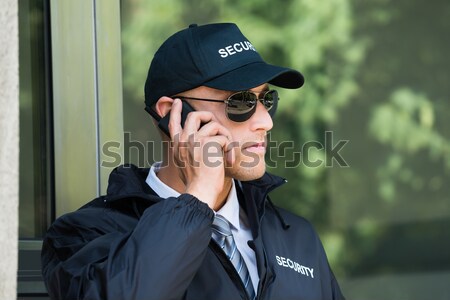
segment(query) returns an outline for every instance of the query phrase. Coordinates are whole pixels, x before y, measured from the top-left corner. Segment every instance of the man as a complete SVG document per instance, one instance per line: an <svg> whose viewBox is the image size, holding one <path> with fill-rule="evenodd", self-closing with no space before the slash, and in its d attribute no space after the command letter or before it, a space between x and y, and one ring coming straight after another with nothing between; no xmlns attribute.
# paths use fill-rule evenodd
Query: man
<svg viewBox="0 0 450 300"><path fill-rule="evenodd" d="M50 296L54 299L243 299L344 299L329 265L322 245L311 225L302 218L275 207L268 197L267 193L284 183L283 179L266 173L264 159L266 134L273 126L271 115L276 107L278 95L268 84L288 88L300 88L305 81L299 71L266 64L235 24L212 24L202 26L193 25L175 34L165 41L153 58L145 86L145 109L155 118L165 142L163 161L152 166L150 170L129 165L116 168L110 176L107 194L92 201L77 211L61 217L50 228L44 241L42 256L43 273Z"/></svg>

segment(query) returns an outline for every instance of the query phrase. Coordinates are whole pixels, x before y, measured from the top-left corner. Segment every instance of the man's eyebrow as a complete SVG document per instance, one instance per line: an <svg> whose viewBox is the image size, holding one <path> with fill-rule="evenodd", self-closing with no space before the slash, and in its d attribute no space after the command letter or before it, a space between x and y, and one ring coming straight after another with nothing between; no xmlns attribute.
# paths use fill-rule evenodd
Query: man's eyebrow
<svg viewBox="0 0 450 300"><path fill-rule="evenodd" d="M254 89L250 89L249 91L258 93L263 92L269 91L269 85L267 84L266 83L262 89L256 89L258 90Z"/></svg>

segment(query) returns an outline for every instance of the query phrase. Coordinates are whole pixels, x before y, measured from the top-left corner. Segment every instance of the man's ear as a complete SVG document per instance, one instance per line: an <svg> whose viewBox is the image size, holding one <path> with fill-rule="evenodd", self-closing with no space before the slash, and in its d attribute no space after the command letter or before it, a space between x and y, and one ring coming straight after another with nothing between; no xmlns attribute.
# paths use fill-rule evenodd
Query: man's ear
<svg viewBox="0 0 450 300"><path fill-rule="evenodd" d="M162 118L170 111L173 104L174 99L171 98L166 96L163 96L158 100L154 106L154 108L157 114Z"/></svg>

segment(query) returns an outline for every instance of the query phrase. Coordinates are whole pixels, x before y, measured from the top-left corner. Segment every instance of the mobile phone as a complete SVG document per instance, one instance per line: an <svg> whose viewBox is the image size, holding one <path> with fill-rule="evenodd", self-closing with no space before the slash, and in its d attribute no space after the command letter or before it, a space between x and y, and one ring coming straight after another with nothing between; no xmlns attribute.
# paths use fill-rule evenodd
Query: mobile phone
<svg viewBox="0 0 450 300"><path fill-rule="evenodd" d="M154 110L149 107L145 107L145 109L158 123L158 127L170 138L170 134L168 126L170 118L170 112L165 115L165 116L161 118ZM182 101L181 122L181 126L184 127L184 124L186 120L187 116L190 112L195 111L192 107L191 105L184 101Z"/></svg>

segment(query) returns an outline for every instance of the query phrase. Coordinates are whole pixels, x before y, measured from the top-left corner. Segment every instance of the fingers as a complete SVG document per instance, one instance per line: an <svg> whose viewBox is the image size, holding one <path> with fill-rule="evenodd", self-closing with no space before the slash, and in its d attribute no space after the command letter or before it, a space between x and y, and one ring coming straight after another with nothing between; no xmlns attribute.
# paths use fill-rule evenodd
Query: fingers
<svg viewBox="0 0 450 300"><path fill-rule="evenodd" d="M184 126L181 125L182 113L183 106L181 99L175 99L172 105L169 123L169 129L175 151L175 154L183 156L180 152L185 152L186 148L190 148L191 155L195 153L194 149L200 150L204 153L211 151L215 152L219 151L222 153L225 166L232 165L235 159L234 149L231 132L217 121L213 113L206 111L192 111L187 114L186 120ZM199 159L198 155L192 155ZM217 147L217 151L213 150Z"/></svg>
<svg viewBox="0 0 450 300"><path fill-rule="evenodd" d="M209 121L211 122L205 124L198 130L197 135L199 137L207 137L218 136L222 136L231 141L232 138L231 133L227 128L215 121ZM188 131L188 127L186 130Z"/></svg>
<svg viewBox="0 0 450 300"><path fill-rule="evenodd" d="M192 111L188 113L184 124L182 127L182 103L180 99L175 99L172 105L169 123L169 130L173 145L173 158L178 170L180 178L186 186L186 192L191 194L207 204L214 209L218 196L222 191L225 179L225 168L234 164L234 153L231 132L225 127L219 123L213 113L206 111Z"/></svg>
<svg viewBox="0 0 450 300"><path fill-rule="evenodd" d="M225 136L231 140L231 134L228 129L227 129L219 123L217 121L213 113L206 111L196 111L188 114L184 127L185 134L189 135L198 133L198 136L210 136L221 135Z"/></svg>
<svg viewBox="0 0 450 300"><path fill-rule="evenodd" d="M170 114L169 126L169 130L172 140L174 136L179 136L182 131L181 121L181 117L182 105L181 100L177 98L173 102Z"/></svg>
<svg viewBox="0 0 450 300"><path fill-rule="evenodd" d="M217 122L213 113L206 111L193 111L188 114L184 126L181 125L181 121L182 101L179 99L175 99L172 106L169 124L169 131L172 138L175 142L182 140L186 141L187 140L194 135L196 138L209 137L220 135L225 137L230 140L232 136L229 130ZM222 145L225 146L226 142Z"/></svg>

